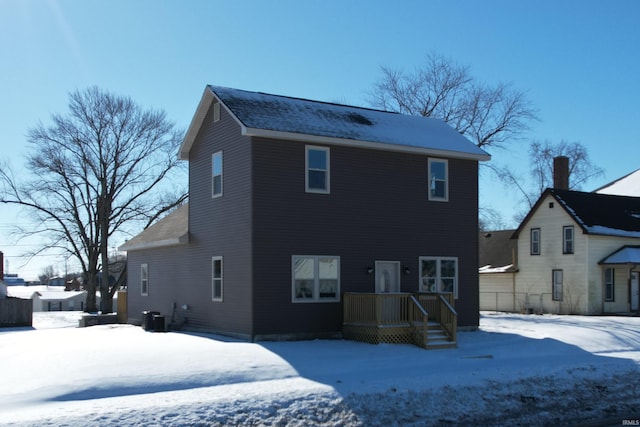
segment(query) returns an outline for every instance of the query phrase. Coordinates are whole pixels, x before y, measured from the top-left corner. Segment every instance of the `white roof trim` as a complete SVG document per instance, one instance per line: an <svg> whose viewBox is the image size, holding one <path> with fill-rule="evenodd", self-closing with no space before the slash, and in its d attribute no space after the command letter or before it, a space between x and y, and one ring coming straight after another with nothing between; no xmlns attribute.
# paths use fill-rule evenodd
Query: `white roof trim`
<svg viewBox="0 0 640 427"><path fill-rule="evenodd" d="M214 94L207 85L205 89L194 116L193 117L179 150L178 155L179 159L186 160L188 157L189 152L205 119L209 109L215 98Z"/></svg>
<svg viewBox="0 0 640 427"><path fill-rule="evenodd" d="M229 113L241 128L241 131L244 136L246 129L244 124L236 117L211 89L208 85L203 94L196 111L178 151L178 158L182 160L188 160L190 151L212 104L216 101Z"/></svg>
<svg viewBox="0 0 640 427"><path fill-rule="evenodd" d="M332 137L313 135L254 128L247 128L243 126L242 135L285 140L346 146L387 151L421 154L443 157L487 161L491 159L490 155L484 155L455 151L434 149L415 146L346 139Z"/></svg>
<svg viewBox="0 0 640 427"><path fill-rule="evenodd" d="M189 242L189 237L188 232L180 237L149 242L145 242L137 244L129 245L126 242L117 249L124 252L140 250L172 246L186 244Z"/></svg>

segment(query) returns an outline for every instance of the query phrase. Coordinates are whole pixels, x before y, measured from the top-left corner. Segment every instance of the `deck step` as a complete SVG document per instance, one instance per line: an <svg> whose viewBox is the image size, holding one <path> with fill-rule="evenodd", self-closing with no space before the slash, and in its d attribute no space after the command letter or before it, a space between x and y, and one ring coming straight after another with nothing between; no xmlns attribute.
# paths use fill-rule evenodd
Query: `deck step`
<svg viewBox="0 0 640 427"><path fill-rule="evenodd" d="M429 321L426 326L427 326L427 338L426 349L448 349L457 347L457 341L452 341L442 328L441 324L437 322L433 321ZM414 327L418 328L424 325L420 322L414 322Z"/></svg>

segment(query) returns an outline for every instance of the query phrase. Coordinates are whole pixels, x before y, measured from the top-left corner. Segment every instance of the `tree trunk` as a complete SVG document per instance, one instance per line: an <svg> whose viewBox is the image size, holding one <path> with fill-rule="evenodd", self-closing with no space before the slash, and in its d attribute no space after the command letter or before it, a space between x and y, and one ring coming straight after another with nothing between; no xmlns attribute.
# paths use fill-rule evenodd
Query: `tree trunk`
<svg viewBox="0 0 640 427"><path fill-rule="evenodd" d="M88 273L86 278L86 282L84 285L84 287L87 292L86 304L85 308L85 312L97 312L98 310L96 298L96 278L95 274Z"/></svg>

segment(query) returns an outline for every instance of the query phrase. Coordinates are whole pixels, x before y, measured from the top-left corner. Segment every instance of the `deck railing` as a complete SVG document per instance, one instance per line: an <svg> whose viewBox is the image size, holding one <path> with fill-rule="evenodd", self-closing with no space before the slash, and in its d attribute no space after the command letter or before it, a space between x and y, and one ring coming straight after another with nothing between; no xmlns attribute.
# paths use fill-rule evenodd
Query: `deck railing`
<svg viewBox="0 0 640 427"><path fill-rule="evenodd" d="M423 347L427 347L428 337L428 321L437 322L452 342L456 340L457 314L453 307L454 299L452 294L418 293L345 293L343 300L343 334L345 338L374 343L412 343Z"/></svg>

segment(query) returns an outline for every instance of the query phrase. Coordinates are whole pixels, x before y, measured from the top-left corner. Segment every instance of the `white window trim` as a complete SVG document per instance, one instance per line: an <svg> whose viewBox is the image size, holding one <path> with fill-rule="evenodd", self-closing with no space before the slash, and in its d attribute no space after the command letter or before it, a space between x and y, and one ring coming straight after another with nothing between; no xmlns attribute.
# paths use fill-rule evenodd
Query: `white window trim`
<svg viewBox="0 0 640 427"><path fill-rule="evenodd" d="M432 158L428 158L428 173L427 186L428 200L435 201L448 202L449 198L449 188L448 165L448 159ZM431 191L432 181L431 166L433 162L444 163L445 165L445 196L443 197L432 196Z"/></svg>
<svg viewBox="0 0 640 427"><path fill-rule="evenodd" d="M221 302L223 301L224 289L224 264L222 256L213 256L212 259L211 269L212 275L212 301ZM215 278L215 262L220 260L220 278ZM216 280L220 280L220 296L218 297L215 296L215 284Z"/></svg>
<svg viewBox="0 0 640 427"><path fill-rule="evenodd" d="M603 281L604 283L604 289L605 293L604 298L605 302L615 302L615 268L611 267L606 267L608 268L605 268ZM611 284L611 298L607 298L607 286ZM611 282L607 281L607 270L610 270L611 276Z"/></svg>
<svg viewBox="0 0 640 427"><path fill-rule="evenodd" d="M306 145L305 148L305 190L307 193L326 194L330 194L330 178L331 174L330 171L330 148L321 146L314 146ZM322 169L310 169L309 164L309 150L318 151L322 151L326 152L326 156L327 164L326 170L322 170L326 173L326 189L322 190L309 188L309 170L320 170Z"/></svg>
<svg viewBox="0 0 640 427"><path fill-rule="evenodd" d="M575 230L573 225L569 225L571 226L563 226L562 232L563 248L563 254L568 254L566 255L574 254L575 250ZM571 239L567 239L566 232L569 228L571 231ZM571 251L567 251L567 244L570 240L571 244Z"/></svg>
<svg viewBox="0 0 640 427"><path fill-rule="evenodd" d="M552 269L552 300L560 302L563 301L564 293L564 273L562 269ZM556 282L556 273L559 273L560 282ZM557 298L557 288L559 284L559 298Z"/></svg>
<svg viewBox="0 0 640 427"><path fill-rule="evenodd" d="M459 291L458 289L459 277L459 261L458 257L438 256L420 256L418 262L418 289L424 292L423 288L422 277L422 261L436 261L436 282L440 284L441 276L440 278L441 265L441 261L455 261L456 267L454 282L454 299L458 299L458 295ZM435 291L438 293L441 291Z"/></svg>
<svg viewBox="0 0 640 427"><path fill-rule="evenodd" d="M341 294L341 261L339 256L327 255L292 255L291 262L291 293L292 303L331 303L340 302ZM310 258L314 259L314 274L313 297L304 299L296 298L295 291L295 261L299 258ZM337 281L336 298L319 298L319 259L323 258L337 259L337 266L338 274Z"/></svg>
<svg viewBox="0 0 640 427"><path fill-rule="evenodd" d="M219 102L215 102L213 105L213 119L214 123L220 121L220 104Z"/></svg>
<svg viewBox="0 0 640 427"><path fill-rule="evenodd" d="M541 253L541 229L538 227L534 227L530 229L530 255L540 255ZM537 251L534 251L534 248L533 244L534 240L533 238L534 232L537 232Z"/></svg>
<svg viewBox="0 0 640 427"><path fill-rule="evenodd" d="M148 264L143 262L140 266L140 288L141 296L148 296L149 292L149 277ZM144 276L146 276L146 279L143 279L143 271L145 272ZM145 289L146 287L146 291L145 293Z"/></svg>
<svg viewBox="0 0 640 427"><path fill-rule="evenodd" d="M212 198L222 197L223 193L224 183L224 162L223 151L218 151L212 154L212 161L211 166L212 178L211 182L212 186ZM220 169L221 167L220 174L220 193L218 194L215 193L215 177L218 175L215 175L213 170L216 156L220 156Z"/></svg>

